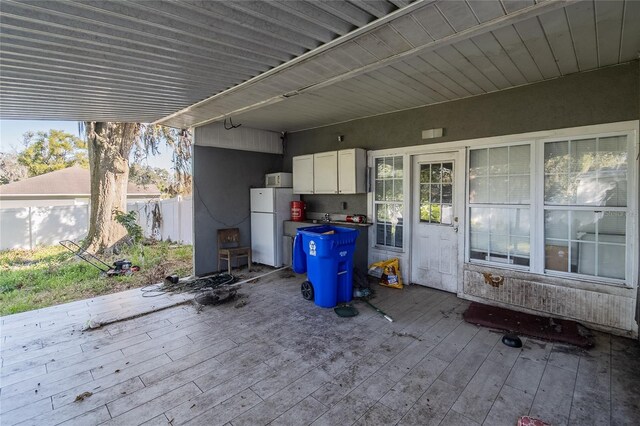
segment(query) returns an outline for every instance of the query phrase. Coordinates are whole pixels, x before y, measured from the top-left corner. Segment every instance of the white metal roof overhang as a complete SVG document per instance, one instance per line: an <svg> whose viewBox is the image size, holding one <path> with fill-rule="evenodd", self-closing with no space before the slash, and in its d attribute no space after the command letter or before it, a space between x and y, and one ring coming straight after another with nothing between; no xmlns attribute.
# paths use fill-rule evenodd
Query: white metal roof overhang
<svg viewBox="0 0 640 426"><path fill-rule="evenodd" d="M152 122L248 80L409 4L411 0L288 1L206 0L3 0L0 4L0 118L55 119Z"/></svg>
<svg viewBox="0 0 640 426"><path fill-rule="evenodd" d="M0 117L5 118L54 118L135 121L155 121L176 127L191 127L232 117L234 122L257 128L293 131L481 94L637 59L640 44L640 1L632 0L535 0L301 1L158 1L24 2L20 0L4 0L0 9Z"/></svg>

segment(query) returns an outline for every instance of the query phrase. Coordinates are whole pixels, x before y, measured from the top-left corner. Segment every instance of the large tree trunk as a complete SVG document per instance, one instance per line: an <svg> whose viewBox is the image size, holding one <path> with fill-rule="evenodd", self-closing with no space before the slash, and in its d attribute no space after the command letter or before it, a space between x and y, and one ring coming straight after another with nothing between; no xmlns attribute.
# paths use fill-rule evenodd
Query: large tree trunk
<svg viewBox="0 0 640 426"><path fill-rule="evenodd" d="M88 251L98 253L110 250L128 234L124 227L115 221L115 211L126 212L126 205L129 168L129 157L133 146L140 130L140 124L133 123L87 122L86 126L91 184L90 222L88 235L85 241L85 246Z"/></svg>

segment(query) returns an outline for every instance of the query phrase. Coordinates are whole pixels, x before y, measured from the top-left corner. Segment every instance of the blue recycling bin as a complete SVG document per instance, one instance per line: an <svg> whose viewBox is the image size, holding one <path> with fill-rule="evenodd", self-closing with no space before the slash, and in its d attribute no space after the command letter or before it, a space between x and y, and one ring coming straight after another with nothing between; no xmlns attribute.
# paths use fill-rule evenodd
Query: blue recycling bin
<svg viewBox="0 0 640 426"><path fill-rule="evenodd" d="M354 229L325 225L298 229L294 244L293 268L296 273L307 273L308 280L312 285L314 302L318 307L333 308L339 303L344 303L352 301L353 257L357 237L359 231Z"/></svg>

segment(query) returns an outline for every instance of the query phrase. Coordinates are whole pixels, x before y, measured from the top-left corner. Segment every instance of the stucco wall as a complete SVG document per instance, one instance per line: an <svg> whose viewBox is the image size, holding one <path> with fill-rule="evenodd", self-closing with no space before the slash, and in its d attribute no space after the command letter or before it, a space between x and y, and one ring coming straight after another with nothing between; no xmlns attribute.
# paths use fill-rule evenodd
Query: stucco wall
<svg viewBox="0 0 640 426"><path fill-rule="evenodd" d="M236 227L240 228L242 245L250 246L250 188L264 186L264 174L280 170L283 156L271 154L199 146L195 146L193 159L194 229L194 274L201 275L217 270L217 229Z"/></svg>

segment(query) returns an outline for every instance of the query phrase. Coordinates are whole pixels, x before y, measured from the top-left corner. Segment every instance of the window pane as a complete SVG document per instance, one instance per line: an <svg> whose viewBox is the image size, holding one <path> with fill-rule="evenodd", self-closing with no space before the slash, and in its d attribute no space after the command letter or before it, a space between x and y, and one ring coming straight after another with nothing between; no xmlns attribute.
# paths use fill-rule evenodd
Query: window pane
<svg viewBox="0 0 640 426"><path fill-rule="evenodd" d="M585 173L597 170L596 157L596 139L587 139L585 140L579 140L571 141L571 145L570 149L571 153L570 162L570 172Z"/></svg>
<svg viewBox="0 0 640 426"><path fill-rule="evenodd" d="M502 147L500 148L491 148L489 151L489 174L494 175L507 174L509 169L509 147Z"/></svg>
<svg viewBox="0 0 640 426"><path fill-rule="evenodd" d="M508 197L508 202L511 204L529 204L530 200L530 178L527 174L526 176L510 176L508 184L509 186Z"/></svg>
<svg viewBox="0 0 640 426"><path fill-rule="evenodd" d="M390 241L389 245L390 245L394 246L398 248L402 248L403 246L403 227L398 225L399 226L395 226L395 228L392 235L393 235L392 240L393 242Z"/></svg>
<svg viewBox="0 0 640 426"><path fill-rule="evenodd" d="M486 208L471 208L470 221L470 226L471 232L482 232L488 234L489 230L489 221L490 209Z"/></svg>
<svg viewBox="0 0 640 426"><path fill-rule="evenodd" d="M394 180L390 179L389 180L385 180L384 195L384 200L387 201L395 201L394 194L394 190L393 181Z"/></svg>
<svg viewBox="0 0 640 426"><path fill-rule="evenodd" d="M420 172L420 183L429 183L430 181L431 169L429 164L424 164L419 167L421 167Z"/></svg>
<svg viewBox="0 0 640 426"><path fill-rule="evenodd" d="M509 175L524 174L530 174L530 160L531 152L530 145L520 145L518 146L513 146L509 147Z"/></svg>
<svg viewBox="0 0 640 426"><path fill-rule="evenodd" d="M376 243L379 245L386 245L385 236L385 225L383 224L378 223L376 226Z"/></svg>
<svg viewBox="0 0 640 426"><path fill-rule="evenodd" d="M493 234L508 235L509 225L509 217L510 209L506 209L492 208L490 211L490 232Z"/></svg>
<svg viewBox="0 0 640 426"><path fill-rule="evenodd" d="M508 236L504 235L490 234L490 254L493 255L495 254L505 256L508 254Z"/></svg>
<svg viewBox="0 0 640 426"><path fill-rule="evenodd" d="M530 255L530 242L529 238L512 237L511 240L510 254L514 256L518 256L529 257Z"/></svg>
<svg viewBox="0 0 640 426"><path fill-rule="evenodd" d="M383 179L391 177L391 170L385 163L385 159L383 158L379 158L377 159L376 160L376 179Z"/></svg>
<svg viewBox="0 0 640 426"><path fill-rule="evenodd" d="M569 265L569 248L567 244L562 242L558 242L551 240L547 240L545 247L545 269L566 272L570 272Z"/></svg>
<svg viewBox="0 0 640 426"><path fill-rule="evenodd" d="M448 204L442 204L441 207L441 223L443 224L447 224L449 225L453 223L453 209L452 205Z"/></svg>
<svg viewBox="0 0 640 426"><path fill-rule="evenodd" d="M439 204L431 204L430 207L430 214L429 221L432 223L441 223L441 205Z"/></svg>
<svg viewBox="0 0 640 426"><path fill-rule="evenodd" d="M444 203L451 204L452 202L452 185L450 184L446 184L442 185L442 202Z"/></svg>
<svg viewBox="0 0 640 426"><path fill-rule="evenodd" d="M509 198L508 187L508 177L504 176L491 176L489 179L489 202L495 204L504 204L508 203Z"/></svg>
<svg viewBox="0 0 640 426"><path fill-rule="evenodd" d="M442 182L445 183L451 183L453 180L453 164L451 163L443 163L442 166Z"/></svg>
<svg viewBox="0 0 640 426"><path fill-rule="evenodd" d="M470 150L470 157L469 174L470 178L478 176L483 176L487 175L488 171L488 149L479 149L475 150Z"/></svg>
<svg viewBox="0 0 640 426"><path fill-rule="evenodd" d="M441 182L441 173L442 173L440 164L431 164L431 182L433 183L437 183Z"/></svg>
<svg viewBox="0 0 640 426"><path fill-rule="evenodd" d="M397 156L395 157L394 158L394 174L396 178L403 178L403 157L401 156Z"/></svg>
<svg viewBox="0 0 640 426"><path fill-rule="evenodd" d="M470 213L470 258L475 259L488 260L496 262L528 266L531 249L529 235L529 217L530 213L528 208L517 209L505 208L479 208L473 207Z"/></svg>
<svg viewBox="0 0 640 426"><path fill-rule="evenodd" d="M530 177L529 179L531 150L530 144L506 147L475 150L471 150L470 155L469 178L469 203L510 204L530 204Z"/></svg>
<svg viewBox="0 0 640 426"><path fill-rule="evenodd" d="M568 213L565 211L545 211L545 238L550 238L554 239L567 240L569 235L568 217Z"/></svg>
<svg viewBox="0 0 640 426"><path fill-rule="evenodd" d="M550 204L610 206L623 207L627 205L627 170L628 156L626 148L626 136L595 139L587 139L547 143L545 145L545 203Z"/></svg>
<svg viewBox="0 0 640 426"><path fill-rule="evenodd" d="M384 182L386 181L380 180L376 180L375 183L375 199L376 201L380 201L384 199Z"/></svg>
<svg viewBox="0 0 640 426"><path fill-rule="evenodd" d="M583 236L587 234L596 234L596 224L597 220L596 216L593 212L577 211L573 211L569 213L571 217L571 221L570 238L573 240L577 240L582 239Z"/></svg>
<svg viewBox="0 0 640 426"><path fill-rule="evenodd" d="M544 166L545 174L551 174L556 175L561 173L565 174L569 172L568 141L562 141L560 142L555 142L545 143Z"/></svg>
<svg viewBox="0 0 640 426"><path fill-rule="evenodd" d="M626 235L626 212L614 211L602 212L602 217L598 223L598 229L601 234L622 235Z"/></svg>
<svg viewBox="0 0 640 426"><path fill-rule="evenodd" d="M625 279L625 245L601 244L598 245L598 276L620 279Z"/></svg>
<svg viewBox="0 0 640 426"><path fill-rule="evenodd" d="M378 204L376 207L376 220L379 222L388 222L390 218L388 206L387 204Z"/></svg>
<svg viewBox="0 0 640 426"><path fill-rule="evenodd" d="M614 207L627 207L627 178L626 173L624 173L613 171L607 175L603 172L599 173L598 184L598 191L601 195L599 205Z"/></svg>
<svg viewBox="0 0 640 426"><path fill-rule="evenodd" d="M384 159L385 167L385 178L393 178L394 174L394 169L393 171L394 163L394 158L392 157L387 157Z"/></svg>
<svg viewBox="0 0 640 426"><path fill-rule="evenodd" d="M470 245L472 250L488 252L489 242L489 233L478 233L472 232L470 235Z"/></svg>
<svg viewBox="0 0 640 426"><path fill-rule="evenodd" d="M488 177L469 177L469 203L489 203Z"/></svg>
<svg viewBox="0 0 640 426"><path fill-rule="evenodd" d="M420 220L423 221L430 222L431 219L430 208L431 205L429 203L425 203L420 205Z"/></svg>
<svg viewBox="0 0 640 426"><path fill-rule="evenodd" d="M527 209L510 209L510 235L515 236L525 237L529 237L530 233L529 210Z"/></svg>
<svg viewBox="0 0 640 426"><path fill-rule="evenodd" d="M573 211L569 210L561 211L545 211L546 269L610 278L624 279L625 275L626 239L626 212Z"/></svg>
<svg viewBox="0 0 640 426"><path fill-rule="evenodd" d="M545 175L545 203L552 205L560 205L573 204L575 191L570 188L568 174L552 174L550 175Z"/></svg>
<svg viewBox="0 0 640 426"><path fill-rule="evenodd" d="M430 188L430 192L431 198L430 196L431 203L440 203L441 201L441 195L440 193L441 189L441 185L433 184L431 184Z"/></svg>
<svg viewBox="0 0 640 426"><path fill-rule="evenodd" d="M401 179L392 179L394 180L389 180L388 183L393 185L392 197L391 200L396 201L402 201L403 199L403 183Z"/></svg>

